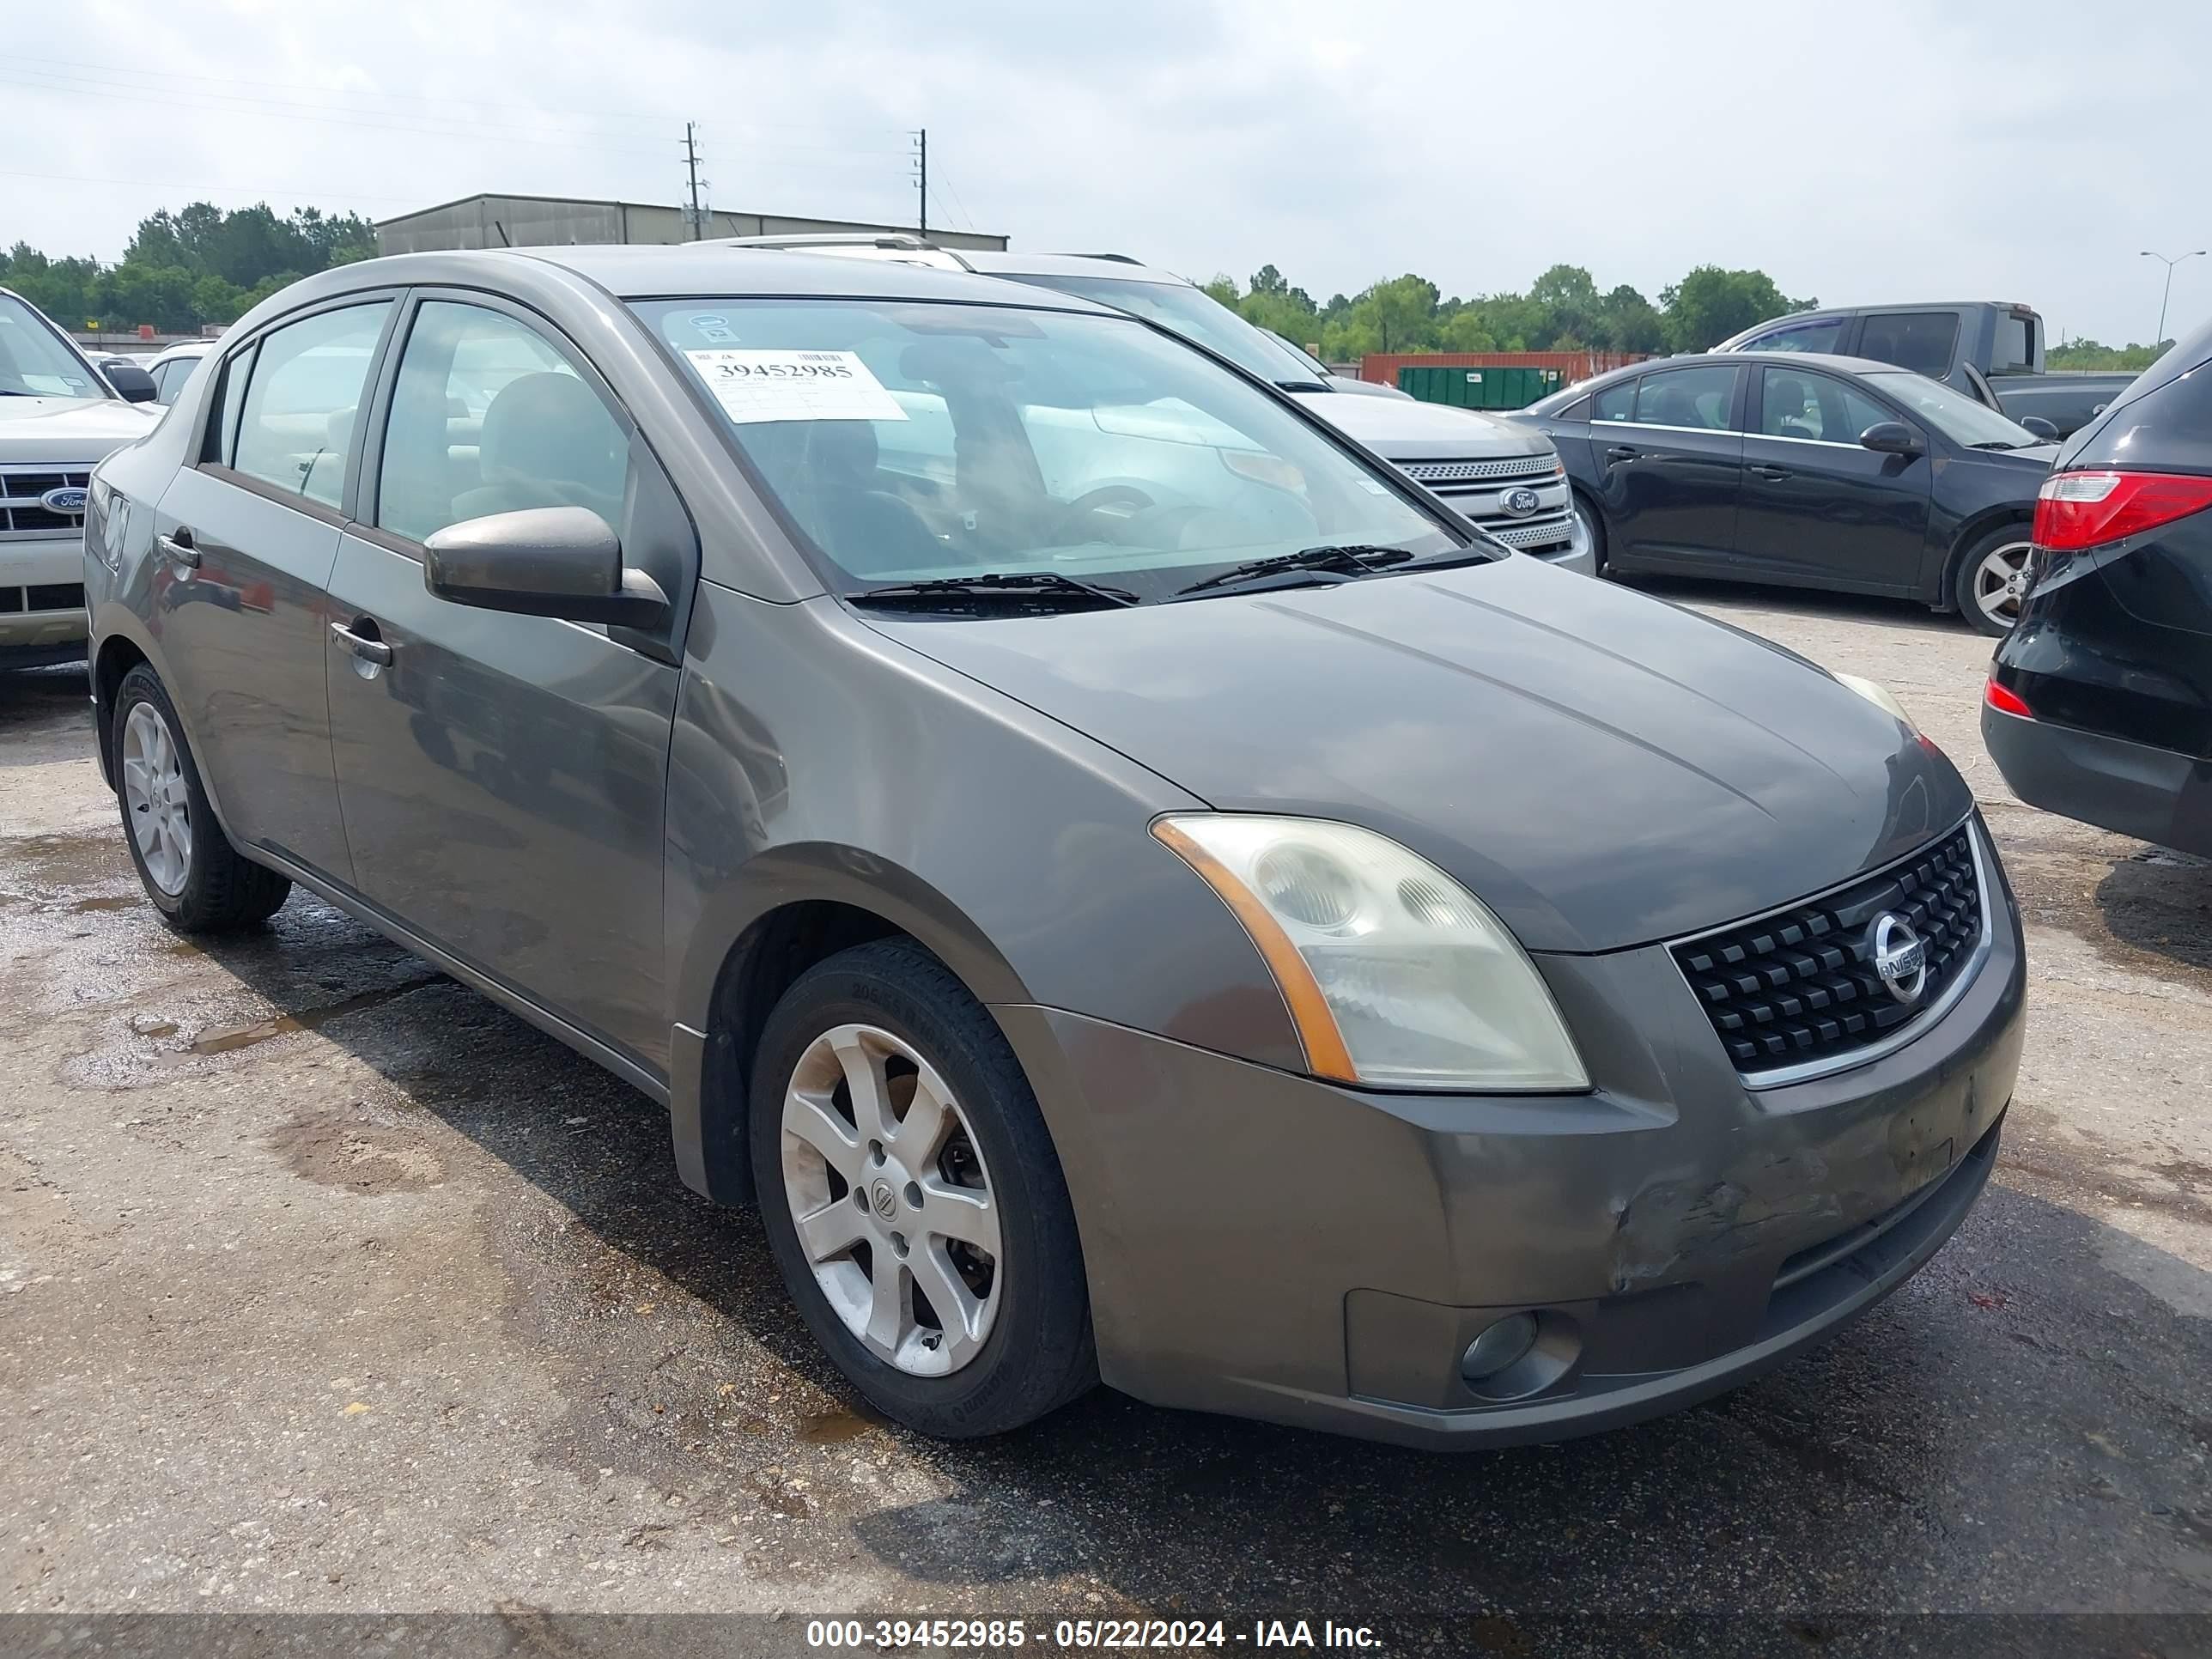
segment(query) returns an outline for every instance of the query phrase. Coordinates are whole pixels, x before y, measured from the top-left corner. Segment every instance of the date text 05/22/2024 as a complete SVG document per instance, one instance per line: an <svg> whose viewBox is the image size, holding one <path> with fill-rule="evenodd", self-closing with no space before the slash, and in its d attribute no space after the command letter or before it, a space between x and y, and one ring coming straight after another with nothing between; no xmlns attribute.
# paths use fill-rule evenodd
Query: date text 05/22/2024
<svg viewBox="0 0 2212 1659"><path fill-rule="evenodd" d="M1050 1626L1022 1620L823 1620L809 1621L805 1632L808 1647L823 1650L905 1650L914 1649L989 1650L1037 1647L1047 1651L1107 1650L1186 1650L1212 1649L1376 1650L1384 1644L1372 1627L1302 1619L1254 1620L1249 1629L1231 1627L1220 1620L1117 1619L1056 1620Z"/></svg>

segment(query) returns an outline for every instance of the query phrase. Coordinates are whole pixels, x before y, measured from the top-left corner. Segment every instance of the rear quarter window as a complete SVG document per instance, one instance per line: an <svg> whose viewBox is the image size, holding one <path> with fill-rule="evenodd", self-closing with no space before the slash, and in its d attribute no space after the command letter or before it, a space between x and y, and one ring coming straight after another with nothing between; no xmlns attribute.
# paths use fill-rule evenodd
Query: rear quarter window
<svg viewBox="0 0 2212 1659"><path fill-rule="evenodd" d="M1888 362L1938 379L1947 377L1954 362L1960 324L1958 313L1951 312L1869 313L1864 319L1858 349L1859 356Z"/></svg>

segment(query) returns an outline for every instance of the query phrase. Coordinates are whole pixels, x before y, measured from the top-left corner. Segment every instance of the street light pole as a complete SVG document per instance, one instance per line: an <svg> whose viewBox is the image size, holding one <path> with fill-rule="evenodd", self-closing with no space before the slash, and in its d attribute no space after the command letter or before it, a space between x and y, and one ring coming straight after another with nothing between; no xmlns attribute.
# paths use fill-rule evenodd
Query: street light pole
<svg viewBox="0 0 2212 1659"><path fill-rule="evenodd" d="M2143 250L2140 257L2148 257L2161 260L2166 268L2159 325L2151 344L2154 353L2162 347L2173 269L2175 265L2189 258L2204 256L2207 251L2200 249L2188 252L2171 258L2152 251Z"/></svg>

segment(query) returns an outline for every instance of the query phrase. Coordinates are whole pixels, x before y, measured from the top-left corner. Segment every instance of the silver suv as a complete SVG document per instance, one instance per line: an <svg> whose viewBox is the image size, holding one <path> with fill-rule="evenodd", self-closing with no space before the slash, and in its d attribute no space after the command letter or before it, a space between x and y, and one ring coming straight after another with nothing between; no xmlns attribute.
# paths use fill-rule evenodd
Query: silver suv
<svg viewBox="0 0 2212 1659"><path fill-rule="evenodd" d="M148 433L161 411L127 402L69 337L21 296L0 288L0 667L18 667L80 659L85 653L88 627L82 575L84 508L90 472L109 452ZM140 374L148 397L153 385Z"/></svg>
<svg viewBox="0 0 2212 1659"><path fill-rule="evenodd" d="M947 249L908 234L824 234L813 236L725 239L713 244L889 260L979 274L1055 290L1103 303L1166 327L1277 386L1444 500L1452 507L1508 546L1587 574L1595 570L1589 532L1576 513L1560 459L1547 436L1480 415L1396 396L1359 396L1376 388L1329 374L1309 357L1231 311L1187 280L1118 254L1071 255Z"/></svg>

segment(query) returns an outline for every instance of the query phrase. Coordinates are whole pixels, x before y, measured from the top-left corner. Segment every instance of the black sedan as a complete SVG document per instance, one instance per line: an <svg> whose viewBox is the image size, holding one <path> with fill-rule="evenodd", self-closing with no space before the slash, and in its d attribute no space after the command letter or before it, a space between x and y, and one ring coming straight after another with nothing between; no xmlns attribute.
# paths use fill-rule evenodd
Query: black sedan
<svg viewBox="0 0 2212 1659"><path fill-rule="evenodd" d="M1983 710L1984 740L2010 787L2030 804L2184 851L2212 856L2212 324L2177 345L2099 416L2071 438L2044 488L2033 532L2033 579L2019 626L1997 653Z"/></svg>
<svg viewBox="0 0 2212 1659"><path fill-rule="evenodd" d="M2057 447L1936 380L1878 362L1814 353L1735 353L1677 357L1636 365L1552 394L1521 414L1552 438L1565 464L1601 573L1639 572L1764 581L1917 599L1940 611L1957 611L1984 634L2004 635L2020 614L2036 497Z"/></svg>

